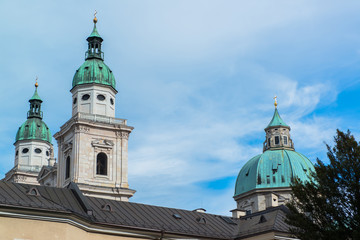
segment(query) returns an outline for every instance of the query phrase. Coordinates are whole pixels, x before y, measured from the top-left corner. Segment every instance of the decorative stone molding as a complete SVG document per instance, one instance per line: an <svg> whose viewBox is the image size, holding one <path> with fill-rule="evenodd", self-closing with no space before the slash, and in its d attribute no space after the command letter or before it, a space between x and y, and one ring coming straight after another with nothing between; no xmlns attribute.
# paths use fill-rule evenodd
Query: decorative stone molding
<svg viewBox="0 0 360 240"><path fill-rule="evenodd" d="M240 202L239 207L242 209L247 207L252 206L254 205L254 201L249 198L248 199L243 201L244 202Z"/></svg>
<svg viewBox="0 0 360 240"><path fill-rule="evenodd" d="M72 144L73 146L72 142L68 142L70 143L64 143L62 146L62 151L65 156L70 154L67 154L72 151Z"/></svg>
<svg viewBox="0 0 360 240"><path fill-rule="evenodd" d="M90 129L89 127L81 126L75 126L75 133L87 133L91 130Z"/></svg>
<svg viewBox="0 0 360 240"><path fill-rule="evenodd" d="M20 181L26 181L27 179L27 177L22 175L15 175L14 178L15 182Z"/></svg>
<svg viewBox="0 0 360 240"><path fill-rule="evenodd" d="M122 139L128 139L129 137L129 132L121 131L117 131L116 134L116 136Z"/></svg>
<svg viewBox="0 0 360 240"><path fill-rule="evenodd" d="M112 140L102 139L95 139L97 140L93 140L91 143L93 147L104 148L108 149L112 149L114 145L114 142Z"/></svg>

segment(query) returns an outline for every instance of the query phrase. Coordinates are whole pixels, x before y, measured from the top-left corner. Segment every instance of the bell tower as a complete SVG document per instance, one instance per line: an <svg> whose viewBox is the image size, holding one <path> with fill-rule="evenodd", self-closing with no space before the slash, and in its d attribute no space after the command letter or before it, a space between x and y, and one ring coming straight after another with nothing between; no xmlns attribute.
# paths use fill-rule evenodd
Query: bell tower
<svg viewBox="0 0 360 240"><path fill-rule="evenodd" d="M51 143L52 137L49 129L43 120L43 113L41 109L42 100L37 92L38 84L36 80L34 95L29 99L30 108L27 114L27 119L18 129L14 145L15 147L15 156L14 167L6 174L4 180L9 181L30 184L39 184L37 180L38 174L43 166L47 166L50 160L54 161L53 154L53 147Z"/></svg>
<svg viewBox="0 0 360 240"><path fill-rule="evenodd" d="M54 136L58 144L58 164L57 183L58 187L65 187L71 182L75 182L85 195L105 198L109 199L127 201L136 191L129 188L128 179L128 138L133 128L127 125L127 120L123 119L115 118L115 95L117 94L115 78L111 70L104 62L104 55L100 48L103 41L96 28L97 19L95 14L93 31L87 39L88 43L88 48L85 54L85 61L76 72L73 79L71 92L72 94L72 116L70 120L66 122Z"/></svg>

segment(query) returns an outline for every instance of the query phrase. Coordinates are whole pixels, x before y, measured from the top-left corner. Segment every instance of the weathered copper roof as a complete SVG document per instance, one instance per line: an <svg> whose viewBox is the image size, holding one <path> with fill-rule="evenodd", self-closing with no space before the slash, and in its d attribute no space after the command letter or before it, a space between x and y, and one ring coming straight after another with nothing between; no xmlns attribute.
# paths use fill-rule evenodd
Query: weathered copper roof
<svg viewBox="0 0 360 240"><path fill-rule="evenodd" d="M97 37L102 39L98 32L96 27L96 23L94 23L93 31L92 32L88 38Z"/></svg>
<svg viewBox="0 0 360 240"><path fill-rule="evenodd" d="M46 141L50 143L51 143L52 139L52 136L50 130L44 121L43 121L39 118L29 118L20 126L16 134L16 137L15 142L21 140L37 140Z"/></svg>
<svg viewBox="0 0 360 240"><path fill-rule="evenodd" d="M112 72L108 66L103 62L103 60L96 58L92 58L85 61L76 72L73 78L72 87L83 84L90 84L94 83L99 84L106 85L116 89L116 83L115 78Z"/></svg>
<svg viewBox="0 0 360 240"><path fill-rule="evenodd" d="M300 153L290 150L268 150L261 154L256 156L249 160L242 168L239 173L236 183L234 196L256 189L268 188L289 187L293 179L296 177L303 181L308 180L311 171L315 171L313 164L309 159Z"/></svg>
<svg viewBox="0 0 360 240"><path fill-rule="evenodd" d="M37 90L37 86L35 89L35 91L33 95L29 101L33 100L37 100L42 102L42 100L38 94Z"/></svg>
<svg viewBox="0 0 360 240"><path fill-rule="evenodd" d="M46 141L51 143L52 137L50 130L43 120L42 120L43 114L41 110L41 105L42 101L37 92L37 85L35 91L33 95L29 101L30 103L30 109L27 115L27 119L19 128L16 134L15 142L22 140L35 140Z"/></svg>
<svg viewBox="0 0 360 240"><path fill-rule="evenodd" d="M116 91L116 82L113 74L111 70L104 62L103 52L101 50L101 44L103 40L98 33L95 21L94 22L94 27L92 32L87 39L88 43L88 49L86 53L85 61L79 68L76 72L73 78L72 87L85 84L97 84L106 85L111 87Z"/></svg>
<svg viewBox="0 0 360 240"><path fill-rule="evenodd" d="M289 127L282 119L279 114L277 108L275 108L275 111L273 116L270 122L266 128L266 129L270 127L281 126Z"/></svg>

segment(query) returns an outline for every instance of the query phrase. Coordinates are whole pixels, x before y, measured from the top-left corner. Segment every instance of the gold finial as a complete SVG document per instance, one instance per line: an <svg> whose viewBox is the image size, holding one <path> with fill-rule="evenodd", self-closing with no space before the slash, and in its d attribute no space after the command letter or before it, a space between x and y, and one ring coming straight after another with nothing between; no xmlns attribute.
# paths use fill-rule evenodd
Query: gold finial
<svg viewBox="0 0 360 240"><path fill-rule="evenodd" d="M273 99L274 99L274 105L276 109L277 107L277 96L275 95Z"/></svg>
<svg viewBox="0 0 360 240"><path fill-rule="evenodd" d="M36 80L35 87L37 88L39 86L38 81L38 77L36 75Z"/></svg>
<svg viewBox="0 0 360 240"><path fill-rule="evenodd" d="M95 9L93 22L96 24L97 22L97 18L96 17L97 11Z"/></svg>

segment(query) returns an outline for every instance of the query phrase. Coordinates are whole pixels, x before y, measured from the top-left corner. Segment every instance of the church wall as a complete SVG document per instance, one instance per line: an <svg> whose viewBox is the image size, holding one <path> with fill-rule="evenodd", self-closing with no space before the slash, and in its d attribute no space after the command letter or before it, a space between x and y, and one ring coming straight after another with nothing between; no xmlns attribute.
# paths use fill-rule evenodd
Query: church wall
<svg viewBox="0 0 360 240"><path fill-rule="evenodd" d="M265 210L270 207L275 207L280 205L284 205L291 197L291 189L262 189L252 192L254 193L247 194L241 197L236 199L237 205L237 209L245 211L251 211L252 214L256 212Z"/></svg>
<svg viewBox="0 0 360 240"><path fill-rule="evenodd" d="M46 221L42 221L30 219L26 219L6 217L0 217L0 225L1 239L8 240L50 240L48 239L57 240L72 240L76 239L97 240L125 240L148 239L152 238L137 238L106 234L95 233L86 231L78 227L66 223ZM21 231L18 230L21 226Z"/></svg>
<svg viewBox="0 0 360 240"><path fill-rule="evenodd" d="M76 128L74 132L69 132L65 135L63 143L61 143L62 152L59 152L59 159L61 164L59 174L62 182L61 186L66 185L70 180L88 184L96 184L102 186L113 187L114 183L118 185L117 187L128 187L127 178L127 151L127 140L128 134L111 129L106 129L95 126L86 126L83 125L74 127ZM108 160L107 175L96 175L96 157L101 152L106 153ZM68 155L70 156L71 162L70 179L66 180L64 176L65 172L65 161Z"/></svg>
<svg viewBox="0 0 360 240"><path fill-rule="evenodd" d="M270 232L265 234L259 235L258 235L251 237L247 238L243 238L243 239L248 240L271 240L276 239L275 236L274 232Z"/></svg>
<svg viewBox="0 0 360 240"><path fill-rule="evenodd" d="M71 225L70 222L58 222L46 220L45 221L36 219L27 219L15 217L2 217L0 219L0 225L1 239L12 240L72 240L76 239L97 240L115 240L160 239L161 233L148 232L144 231L138 232L132 232L118 228L106 228L95 225L88 225L73 221ZM240 238L244 240L270 240L279 239L275 232L268 232L263 234L259 233L253 236ZM165 236L165 239L205 239L207 238L195 237L190 237L172 235L168 238ZM280 238L282 239L294 239L284 235ZM21 225L21 231L18 230ZM132 235L131 237L126 235Z"/></svg>
<svg viewBox="0 0 360 240"><path fill-rule="evenodd" d="M40 171L41 167L48 164L48 159L50 158L51 150L51 146L49 143L41 141L32 140L29 140L25 141L18 141L15 145L15 165L19 164L21 166L38 166L38 171ZM37 153L36 154L35 149L40 149L42 153ZM24 153L23 152L24 149L28 149L28 152Z"/></svg>

